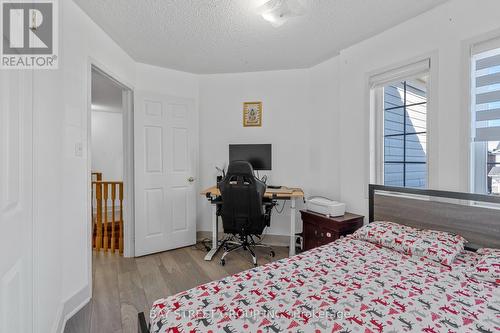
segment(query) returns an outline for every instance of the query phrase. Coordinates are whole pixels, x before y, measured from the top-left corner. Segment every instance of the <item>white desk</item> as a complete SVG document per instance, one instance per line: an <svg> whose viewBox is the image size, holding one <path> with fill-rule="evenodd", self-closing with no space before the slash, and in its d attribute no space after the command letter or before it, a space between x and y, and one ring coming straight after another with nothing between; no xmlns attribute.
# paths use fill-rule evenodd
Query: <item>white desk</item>
<svg viewBox="0 0 500 333"><path fill-rule="evenodd" d="M264 196L268 198L273 198L277 200L290 200L290 229L289 252L289 256L295 255L296 229L296 200L299 199L304 198L304 194L303 190L299 188L279 189L269 189L268 187ZM216 204L212 204L212 248L205 257L205 260L210 261L220 248L218 237L218 228L217 209ZM208 194L213 197L220 196L220 191L215 185L199 193L204 196Z"/></svg>

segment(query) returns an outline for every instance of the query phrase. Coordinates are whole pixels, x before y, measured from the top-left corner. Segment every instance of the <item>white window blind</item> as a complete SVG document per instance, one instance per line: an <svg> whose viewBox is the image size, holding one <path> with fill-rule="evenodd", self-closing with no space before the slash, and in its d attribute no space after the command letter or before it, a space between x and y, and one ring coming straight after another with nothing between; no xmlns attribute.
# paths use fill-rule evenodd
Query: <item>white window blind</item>
<svg viewBox="0 0 500 333"><path fill-rule="evenodd" d="M401 80L418 76L425 73L428 73L430 69L430 59L425 59L414 63L408 64L398 68L393 69L371 76L369 84L373 88L384 86L391 83Z"/></svg>
<svg viewBox="0 0 500 333"><path fill-rule="evenodd" d="M474 136L475 142L500 141L500 39L494 39L473 46L472 51L472 73L473 77L472 84L472 108L473 126L475 127Z"/></svg>

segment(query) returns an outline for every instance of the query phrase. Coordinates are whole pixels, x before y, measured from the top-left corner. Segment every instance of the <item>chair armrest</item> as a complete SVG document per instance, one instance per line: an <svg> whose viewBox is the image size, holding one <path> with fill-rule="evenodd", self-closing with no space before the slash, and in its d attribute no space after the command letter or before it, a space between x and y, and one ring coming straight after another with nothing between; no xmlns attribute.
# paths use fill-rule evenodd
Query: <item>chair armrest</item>
<svg viewBox="0 0 500 333"><path fill-rule="evenodd" d="M264 217L266 221L266 223L268 227L270 226L272 211L272 209L276 206L277 202L277 201L273 199L270 199L265 201L264 200L263 205L265 210Z"/></svg>
<svg viewBox="0 0 500 333"><path fill-rule="evenodd" d="M207 200L212 204L221 204L223 203L222 198L222 196L213 196L209 193L207 193L206 196Z"/></svg>
<svg viewBox="0 0 500 333"><path fill-rule="evenodd" d="M266 198L266 196L263 200L263 205L266 206L275 206L277 204L277 200L273 198Z"/></svg>
<svg viewBox="0 0 500 333"><path fill-rule="evenodd" d="M277 202L275 200L271 200L273 201L265 202L263 204L265 208L267 214L268 211L270 211L276 206Z"/></svg>

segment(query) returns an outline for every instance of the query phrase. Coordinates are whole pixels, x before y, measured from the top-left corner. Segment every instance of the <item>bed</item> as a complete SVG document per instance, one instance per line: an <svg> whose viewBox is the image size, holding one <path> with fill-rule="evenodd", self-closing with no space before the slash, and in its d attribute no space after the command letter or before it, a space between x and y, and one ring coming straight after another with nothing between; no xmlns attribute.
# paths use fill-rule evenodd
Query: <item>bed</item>
<svg viewBox="0 0 500 333"><path fill-rule="evenodd" d="M477 264L481 255L465 249L448 265L420 256L406 254L364 240L347 237L335 242L298 255L233 275L180 293L155 302L151 311L149 328L145 323L144 315L140 313L140 332L324 332L414 332L500 332L500 288L497 284L476 279L465 273ZM470 203L500 203L500 198L451 192L411 190L370 185L370 222L383 218L405 225L416 224L449 231L460 230L473 240L472 247L498 247L500 235L498 211L490 208L471 206ZM419 222L410 211L425 209L426 222ZM465 219L476 224L474 228L466 227ZM393 196L394 194L406 194L414 197ZM401 208L407 209L407 214L401 214ZM440 200L429 200L431 196Z"/></svg>

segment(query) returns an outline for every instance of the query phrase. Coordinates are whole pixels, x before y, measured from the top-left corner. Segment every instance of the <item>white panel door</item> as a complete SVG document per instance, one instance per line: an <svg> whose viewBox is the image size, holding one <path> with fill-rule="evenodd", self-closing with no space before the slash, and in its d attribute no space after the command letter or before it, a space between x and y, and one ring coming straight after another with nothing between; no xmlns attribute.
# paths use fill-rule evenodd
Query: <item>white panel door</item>
<svg viewBox="0 0 500 333"><path fill-rule="evenodd" d="M135 255L140 256L190 245L196 242L196 184L198 146L197 133L197 120L193 100L176 98L145 92L135 92L134 127L135 202Z"/></svg>
<svg viewBox="0 0 500 333"><path fill-rule="evenodd" d="M33 222L33 179L32 100L32 71L14 71L0 70L0 77L0 332L33 332Z"/></svg>

